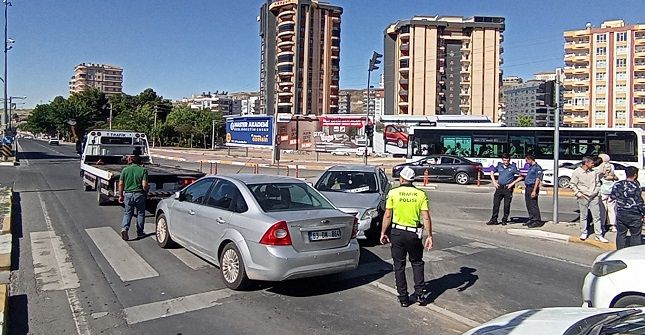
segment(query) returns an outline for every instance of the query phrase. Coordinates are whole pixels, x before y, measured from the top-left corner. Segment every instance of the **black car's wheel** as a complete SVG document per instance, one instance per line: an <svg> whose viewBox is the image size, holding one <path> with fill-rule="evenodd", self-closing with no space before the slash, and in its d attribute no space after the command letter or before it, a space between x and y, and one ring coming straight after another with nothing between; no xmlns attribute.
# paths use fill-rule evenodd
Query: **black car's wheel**
<svg viewBox="0 0 645 335"><path fill-rule="evenodd" d="M641 307L645 306L645 297L641 296L633 295L629 295L631 296L626 296L619 299L612 307L617 308L626 308Z"/></svg>
<svg viewBox="0 0 645 335"><path fill-rule="evenodd" d="M463 172L460 172L455 175L455 182L460 185L465 185L470 183L470 178L467 173Z"/></svg>
<svg viewBox="0 0 645 335"><path fill-rule="evenodd" d="M156 241L161 248L168 248L174 245L174 242L171 237L168 228L167 219L163 213L158 216L156 223L156 229L155 233L156 237Z"/></svg>
<svg viewBox="0 0 645 335"><path fill-rule="evenodd" d="M241 290L248 286L250 282L246 274L243 260L241 254L234 243L230 242L224 248L220 256L220 270L226 286L234 290Z"/></svg>

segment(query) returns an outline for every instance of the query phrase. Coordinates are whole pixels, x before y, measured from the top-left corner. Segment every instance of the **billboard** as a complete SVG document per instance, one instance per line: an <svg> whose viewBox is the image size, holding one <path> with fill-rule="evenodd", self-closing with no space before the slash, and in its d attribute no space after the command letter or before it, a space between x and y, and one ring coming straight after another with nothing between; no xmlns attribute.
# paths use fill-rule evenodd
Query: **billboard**
<svg viewBox="0 0 645 335"><path fill-rule="evenodd" d="M254 147L266 147L271 148L273 143L273 116L245 116L243 117L229 117L226 121L226 145L229 146Z"/></svg>

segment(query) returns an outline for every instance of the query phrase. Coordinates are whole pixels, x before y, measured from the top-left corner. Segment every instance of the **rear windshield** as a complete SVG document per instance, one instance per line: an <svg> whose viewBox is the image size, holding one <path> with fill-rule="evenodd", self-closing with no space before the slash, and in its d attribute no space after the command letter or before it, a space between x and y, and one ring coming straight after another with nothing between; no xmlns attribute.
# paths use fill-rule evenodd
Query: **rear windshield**
<svg viewBox="0 0 645 335"><path fill-rule="evenodd" d="M248 186L255 198L264 212L290 211L297 210L307 210L334 209L335 207L323 197L314 189L306 183L266 183L264 184L250 184Z"/></svg>
<svg viewBox="0 0 645 335"><path fill-rule="evenodd" d="M325 192L361 193L373 193L378 192L376 174L372 172L342 171L326 171L315 186L317 190Z"/></svg>

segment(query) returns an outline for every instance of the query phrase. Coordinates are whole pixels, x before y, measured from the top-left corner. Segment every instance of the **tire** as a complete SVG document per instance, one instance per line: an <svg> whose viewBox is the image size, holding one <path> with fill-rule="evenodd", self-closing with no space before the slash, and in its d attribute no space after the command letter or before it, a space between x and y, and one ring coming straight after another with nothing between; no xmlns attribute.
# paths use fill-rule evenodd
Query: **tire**
<svg viewBox="0 0 645 335"><path fill-rule="evenodd" d="M397 140L397 147L400 148L404 148L404 141L402 139L398 139L400 140Z"/></svg>
<svg viewBox="0 0 645 335"><path fill-rule="evenodd" d="M561 188L568 188L570 181L570 177L564 176L558 178L558 187Z"/></svg>
<svg viewBox="0 0 645 335"><path fill-rule="evenodd" d="M645 296L631 295L629 296L625 296L619 299L612 307L617 308L626 308L641 307L645 306Z"/></svg>
<svg viewBox="0 0 645 335"><path fill-rule="evenodd" d="M250 282L246 274L244 263L240 252L233 242L229 242L224 248L220 256L219 265L221 275L227 287L234 290L241 290L247 287Z"/></svg>
<svg viewBox="0 0 645 335"><path fill-rule="evenodd" d="M467 173L463 172L458 172L455 176L455 182L460 185L465 185L470 183L470 178Z"/></svg>
<svg viewBox="0 0 645 335"><path fill-rule="evenodd" d="M161 213L157 218L156 223L155 236L157 243L160 247L165 249L174 246L175 244L170 235L168 228L167 220L165 214Z"/></svg>

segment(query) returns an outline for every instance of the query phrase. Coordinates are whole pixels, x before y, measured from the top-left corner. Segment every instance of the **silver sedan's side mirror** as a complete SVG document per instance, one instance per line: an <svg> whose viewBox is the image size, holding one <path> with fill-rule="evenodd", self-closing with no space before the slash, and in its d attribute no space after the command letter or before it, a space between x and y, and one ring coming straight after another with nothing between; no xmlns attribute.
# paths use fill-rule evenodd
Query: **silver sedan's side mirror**
<svg viewBox="0 0 645 335"><path fill-rule="evenodd" d="M174 199L179 200L180 200L181 196L181 192L179 191L178 191L174 193Z"/></svg>

